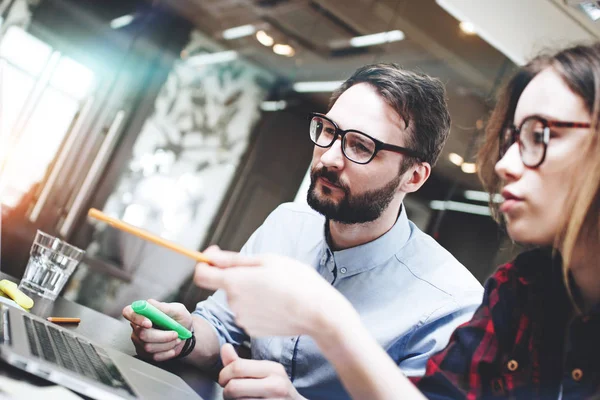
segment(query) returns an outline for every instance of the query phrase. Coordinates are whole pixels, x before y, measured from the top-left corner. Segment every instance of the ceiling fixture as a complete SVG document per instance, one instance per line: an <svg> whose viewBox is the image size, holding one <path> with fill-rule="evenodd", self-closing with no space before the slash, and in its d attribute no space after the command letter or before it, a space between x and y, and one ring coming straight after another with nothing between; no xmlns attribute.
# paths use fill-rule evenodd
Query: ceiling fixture
<svg viewBox="0 0 600 400"><path fill-rule="evenodd" d="M136 17L135 16L134 14L127 14L114 19L110 21L110 27L115 30L122 28L132 23Z"/></svg>
<svg viewBox="0 0 600 400"><path fill-rule="evenodd" d="M362 47L378 45L390 42L399 41L403 40L405 38L405 34L399 30L394 30L392 31L384 32L368 35L363 36L353 37L349 42L352 47Z"/></svg>
<svg viewBox="0 0 600 400"><path fill-rule="evenodd" d="M273 52L279 55L282 55L287 57L291 57L295 55L295 51L293 47L289 45L285 44L275 44L273 47Z"/></svg>
<svg viewBox="0 0 600 400"><path fill-rule="evenodd" d="M593 21L597 21L600 17L600 6L598 2L594 1L590 1L580 4L580 7L589 18Z"/></svg>
<svg viewBox="0 0 600 400"><path fill-rule="evenodd" d="M469 35L474 35L476 34L476 30L475 26L471 22L463 21L459 24L460 29L466 34Z"/></svg>
<svg viewBox="0 0 600 400"><path fill-rule="evenodd" d="M274 42L274 41L273 37L268 34L263 30L260 30L256 32L256 39L263 45L267 47L269 47L273 46Z"/></svg>
<svg viewBox="0 0 600 400"><path fill-rule="evenodd" d="M469 190L465 190L464 193L464 197L469 200L474 201L488 202L490 201L490 197L489 193L481 191ZM493 198L495 203L500 203L505 199L499 194L495 194Z"/></svg>
<svg viewBox="0 0 600 400"><path fill-rule="evenodd" d="M477 172L477 168L475 163L464 162L464 158L458 154L456 153L450 153L448 157L451 163L452 163L457 166L460 166L462 171L465 173L470 174Z"/></svg>
<svg viewBox="0 0 600 400"><path fill-rule="evenodd" d="M344 81L315 81L313 82L297 82L293 84L293 89L297 92L303 93L316 92L332 92L340 86Z"/></svg>
<svg viewBox="0 0 600 400"><path fill-rule="evenodd" d="M458 166L461 166L464 161L463 157L462 157L456 153L450 153L448 159L449 157L450 162Z"/></svg>
<svg viewBox="0 0 600 400"><path fill-rule="evenodd" d="M477 172L477 168L475 163L467 163L465 162L461 164L461 169L463 172L468 174L472 174Z"/></svg>
<svg viewBox="0 0 600 400"><path fill-rule="evenodd" d="M261 110L267 112L271 112L283 110L287 108L287 102L284 100L281 100L277 101L263 101L260 106Z"/></svg>
<svg viewBox="0 0 600 400"><path fill-rule="evenodd" d="M220 52L200 54L192 56L186 59L186 64L193 67L199 67L204 65L229 62L238 59L238 53L233 50L229 50Z"/></svg>
<svg viewBox="0 0 600 400"><path fill-rule="evenodd" d="M436 210L445 210L454 211L473 214L486 216L490 216L491 212L487 206L476 205L472 204L453 201L447 201L435 200L430 202L430 208Z"/></svg>
<svg viewBox="0 0 600 400"><path fill-rule="evenodd" d="M253 35L256 31L256 26L249 24L244 25L224 30L222 34L223 39L228 40L232 40Z"/></svg>

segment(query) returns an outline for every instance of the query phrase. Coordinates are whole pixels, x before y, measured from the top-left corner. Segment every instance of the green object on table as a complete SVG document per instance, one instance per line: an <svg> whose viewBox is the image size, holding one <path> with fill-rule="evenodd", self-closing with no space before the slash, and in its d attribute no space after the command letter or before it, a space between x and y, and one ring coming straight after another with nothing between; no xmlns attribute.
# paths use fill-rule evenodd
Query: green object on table
<svg viewBox="0 0 600 400"><path fill-rule="evenodd" d="M178 333L178 337L183 340L190 338L193 334L190 331L173 319L146 301L144 300L139 300L132 303L131 306L134 312L147 318L157 327L166 330L172 330Z"/></svg>

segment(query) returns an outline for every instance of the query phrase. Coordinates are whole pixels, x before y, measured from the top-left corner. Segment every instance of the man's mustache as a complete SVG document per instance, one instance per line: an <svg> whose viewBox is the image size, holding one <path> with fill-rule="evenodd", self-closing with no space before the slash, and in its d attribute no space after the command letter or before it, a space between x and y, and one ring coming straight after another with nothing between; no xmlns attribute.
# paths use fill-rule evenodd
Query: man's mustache
<svg viewBox="0 0 600 400"><path fill-rule="evenodd" d="M313 181L320 177L322 177L326 179L334 185L339 187L345 191L348 191L347 186L343 183L341 181L338 174L324 167L317 170L312 170L312 175Z"/></svg>

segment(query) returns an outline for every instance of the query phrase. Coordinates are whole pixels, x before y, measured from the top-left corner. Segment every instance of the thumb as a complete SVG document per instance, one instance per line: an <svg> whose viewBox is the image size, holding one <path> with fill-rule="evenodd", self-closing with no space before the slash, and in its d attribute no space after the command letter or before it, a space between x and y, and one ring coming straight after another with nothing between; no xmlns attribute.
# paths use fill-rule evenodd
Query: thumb
<svg viewBox="0 0 600 400"><path fill-rule="evenodd" d="M221 356L222 362L224 367L237 360L239 357L231 344L227 343L227 344L223 345L221 349Z"/></svg>
<svg viewBox="0 0 600 400"><path fill-rule="evenodd" d="M165 303L158 301L154 299L151 298L147 300L148 303L155 307L159 310L163 312L168 315L168 310L167 312L168 307L169 306Z"/></svg>
<svg viewBox="0 0 600 400"><path fill-rule="evenodd" d="M178 303L167 303L158 301L154 299L148 299L148 303L154 306L158 309L174 319L179 321L182 318L188 313L189 313L182 304Z"/></svg>
<svg viewBox="0 0 600 400"><path fill-rule="evenodd" d="M210 266L207 264L197 264L195 268L194 278L193 279L195 284L200 287L212 290L217 290L224 287L227 282L227 276L228 270L221 269L217 267Z"/></svg>

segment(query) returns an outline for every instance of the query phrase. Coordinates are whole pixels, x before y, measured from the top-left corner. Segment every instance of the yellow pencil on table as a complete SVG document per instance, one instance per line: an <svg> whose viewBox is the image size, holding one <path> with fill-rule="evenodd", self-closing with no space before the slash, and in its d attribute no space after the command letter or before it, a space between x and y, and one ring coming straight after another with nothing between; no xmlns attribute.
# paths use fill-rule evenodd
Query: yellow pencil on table
<svg viewBox="0 0 600 400"><path fill-rule="evenodd" d="M95 219L106 223L113 227L141 238L191 258L199 262L210 263L210 261L203 253L185 248L175 243L171 242L144 230L109 216L96 209L93 208L88 211L88 216Z"/></svg>

